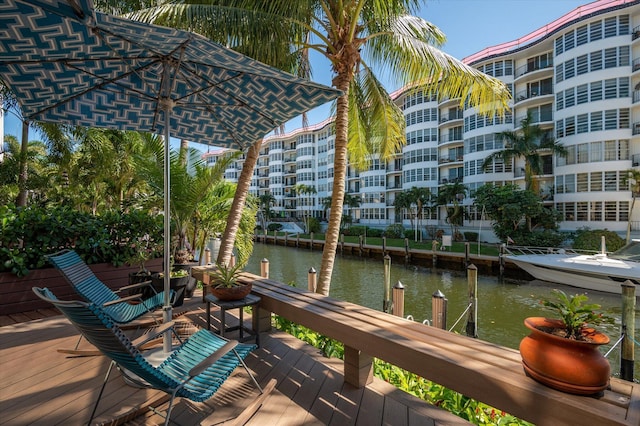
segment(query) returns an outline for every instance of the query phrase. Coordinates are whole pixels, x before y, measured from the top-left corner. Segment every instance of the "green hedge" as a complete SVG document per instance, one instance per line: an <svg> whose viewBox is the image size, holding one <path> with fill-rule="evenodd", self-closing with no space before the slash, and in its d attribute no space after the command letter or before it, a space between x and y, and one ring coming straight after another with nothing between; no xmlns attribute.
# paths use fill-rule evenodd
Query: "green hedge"
<svg viewBox="0 0 640 426"><path fill-rule="evenodd" d="M159 215L150 215L144 212L137 211L125 213L114 211L98 216L62 207L51 209L36 207L17 208L13 206L1 206L0 211L0 272L11 272L19 276L26 275L30 269L37 269L48 265L44 256L67 248L74 249L88 264L101 263L109 263L119 266L134 258L139 251L143 250L151 253L151 257L161 255L163 246L163 217Z"/></svg>

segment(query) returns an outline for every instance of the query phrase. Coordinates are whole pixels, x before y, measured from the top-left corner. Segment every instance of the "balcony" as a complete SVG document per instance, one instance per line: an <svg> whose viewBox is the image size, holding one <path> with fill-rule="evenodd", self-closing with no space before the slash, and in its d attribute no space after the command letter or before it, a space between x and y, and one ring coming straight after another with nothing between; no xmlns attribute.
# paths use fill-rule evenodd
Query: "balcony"
<svg viewBox="0 0 640 426"><path fill-rule="evenodd" d="M463 139L462 134L443 134L445 135L440 135L438 143L438 145L457 142L462 143Z"/></svg>
<svg viewBox="0 0 640 426"><path fill-rule="evenodd" d="M515 76L516 79L525 75L538 71L548 69L552 69L553 65L552 61L542 63L534 64L527 64L520 67L516 69Z"/></svg>
<svg viewBox="0 0 640 426"><path fill-rule="evenodd" d="M465 117L463 117L463 112L461 111L456 112L458 113L449 114L445 114L441 115L439 122L441 124L451 121L456 120L461 120Z"/></svg>

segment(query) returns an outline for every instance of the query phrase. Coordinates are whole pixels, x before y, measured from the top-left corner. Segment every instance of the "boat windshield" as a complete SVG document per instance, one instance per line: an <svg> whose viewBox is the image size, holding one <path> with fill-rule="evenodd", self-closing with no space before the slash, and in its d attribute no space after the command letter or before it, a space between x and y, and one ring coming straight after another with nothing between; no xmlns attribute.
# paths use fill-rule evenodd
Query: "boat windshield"
<svg viewBox="0 0 640 426"><path fill-rule="evenodd" d="M640 240L632 240L629 244L610 254L609 257L612 258L624 260L628 260L640 262Z"/></svg>

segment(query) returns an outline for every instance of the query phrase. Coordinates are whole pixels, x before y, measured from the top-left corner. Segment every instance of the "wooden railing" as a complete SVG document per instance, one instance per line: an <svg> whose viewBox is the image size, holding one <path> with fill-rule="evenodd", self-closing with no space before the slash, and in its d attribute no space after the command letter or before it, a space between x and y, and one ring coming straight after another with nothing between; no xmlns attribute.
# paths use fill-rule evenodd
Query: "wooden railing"
<svg viewBox="0 0 640 426"><path fill-rule="evenodd" d="M610 388L597 398L571 395L548 388L525 375L518 351L476 339L470 338L394 316L375 310L303 290L245 272L240 280L253 282L252 293L261 297L259 317L254 317L254 327L264 331L271 326L271 313L277 314L345 344L344 377L346 382L358 387L366 386L372 379L372 360L376 357L525 420L542 425L564 425L587 424L610 425L640 425L640 385L612 378Z"/></svg>

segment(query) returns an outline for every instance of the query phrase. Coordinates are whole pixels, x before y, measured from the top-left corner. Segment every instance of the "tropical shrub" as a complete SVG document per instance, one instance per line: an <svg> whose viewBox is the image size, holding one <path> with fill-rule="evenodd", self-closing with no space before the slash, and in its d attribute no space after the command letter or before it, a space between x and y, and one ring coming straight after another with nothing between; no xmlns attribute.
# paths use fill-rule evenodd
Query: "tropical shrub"
<svg viewBox="0 0 640 426"><path fill-rule="evenodd" d="M275 231L280 231L283 227L284 226L280 223L271 223L267 226L267 230L272 232Z"/></svg>
<svg viewBox="0 0 640 426"><path fill-rule="evenodd" d="M384 232L383 230L375 228L371 228L367 227L366 232L366 236L370 237L379 238L383 236Z"/></svg>
<svg viewBox="0 0 640 426"><path fill-rule="evenodd" d="M313 232L314 233L318 233L321 231L321 227L320 223L318 219L314 217L307 218L308 222L308 229L309 233Z"/></svg>
<svg viewBox="0 0 640 426"><path fill-rule="evenodd" d="M384 236L388 238L404 238L405 229L403 225L401 224L392 224L387 227L384 232Z"/></svg>
<svg viewBox="0 0 640 426"><path fill-rule="evenodd" d="M581 229L576 232L572 247L578 250L585 250L600 251L601 247L601 236L605 237L607 251L614 251L619 249L625 244L625 240L616 233L605 229L603 230L595 230Z"/></svg>
<svg viewBox="0 0 640 426"><path fill-rule="evenodd" d="M464 232L464 237L466 241L471 242L477 242L479 234L476 232L475 232L468 231Z"/></svg>
<svg viewBox="0 0 640 426"><path fill-rule="evenodd" d="M67 248L74 249L88 264L101 263L109 263L119 266L134 258L139 251L138 245L143 243L157 258L162 254L163 242L163 217L159 215L152 215L139 211L127 213L108 211L99 216L81 212L66 207L46 208L34 206L19 208L12 206L2 206L0 210L0 272L11 272L19 276L26 275L30 269L42 268L47 264L45 255Z"/></svg>
<svg viewBox="0 0 640 426"><path fill-rule="evenodd" d="M357 226L351 226L348 230L348 234L345 229L345 235L353 236L357 236L364 235L365 233L365 227L360 225L355 225Z"/></svg>

